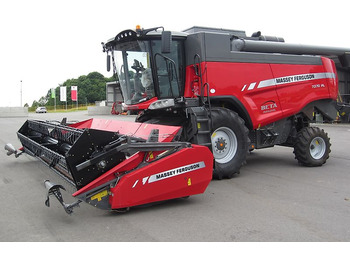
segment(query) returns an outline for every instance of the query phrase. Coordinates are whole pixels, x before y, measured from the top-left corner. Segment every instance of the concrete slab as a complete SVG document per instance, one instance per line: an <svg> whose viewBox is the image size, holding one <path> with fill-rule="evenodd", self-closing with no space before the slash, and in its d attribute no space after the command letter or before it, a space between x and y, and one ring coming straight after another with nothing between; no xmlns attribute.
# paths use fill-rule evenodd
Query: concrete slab
<svg viewBox="0 0 350 262"><path fill-rule="evenodd" d="M111 107L107 106L89 106L88 109L88 114L89 116L98 115L111 115Z"/></svg>
<svg viewBox="0 0 350 262"><path fill-rule="evenodd" d="M46 192L44 185L45 178L54 181L54 173L39 161L27 155L23 155L18 158L7 156L3 148L4 144L11 142L17 148L21 146L15 134L24 122L26 118L0 118L0 132L0 143L4 152L0 152L0 197L2 205L0 215L0 241L38 241L42 242L57 241L148 242L163 241L167 242L178 241L243 242L247 241L258 242L337 242L350 240L349 220L350 200L350 156L348 150L350 146L350 125L318 125L330 135L332 145L330 157L324 166L313 168L299 166L294 158L293 148L279 147L253 151L248 157L246 165L242 167L240 174L231 179L213 180L204 194L193 196L187 199L175 200L148 207L131 209L128 213L115 213L103 211L84 203L70 216L66 214L60 204L52 198L50 208L45 206ZM54 119L82 120L88 118L86 111L69 113L29 114L29 118ZM130 116L110 116L102 118L132 121ZM68 190L62 192L68 204L76 200L69 195ZM226 249L220 245L219 253Z"/></svg>
<svg viewBox="0 0 350 262"><path fill-rule="evenodd" d="M28 115L28 108L26 107L0 107L0 117L27 117Z"/></svg>

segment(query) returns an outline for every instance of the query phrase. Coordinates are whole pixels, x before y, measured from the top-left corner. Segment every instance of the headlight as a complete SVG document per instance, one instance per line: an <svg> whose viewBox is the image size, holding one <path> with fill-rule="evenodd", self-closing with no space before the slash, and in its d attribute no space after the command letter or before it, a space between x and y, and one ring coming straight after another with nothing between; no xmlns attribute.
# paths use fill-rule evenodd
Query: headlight
<svg viewBox="0 0 350 262"><path fill-rule="evenodd" d="M175 105L174 99L162 99L164 100L159 100L155 102L154 102L150 105L148 109L152 110L164 108L171 107Z"/></svg>

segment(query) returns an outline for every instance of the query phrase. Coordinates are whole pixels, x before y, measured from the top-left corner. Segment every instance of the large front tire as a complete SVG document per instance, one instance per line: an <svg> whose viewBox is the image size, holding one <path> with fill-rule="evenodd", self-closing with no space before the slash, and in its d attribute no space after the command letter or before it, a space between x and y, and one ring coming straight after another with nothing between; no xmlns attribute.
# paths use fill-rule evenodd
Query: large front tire
<svg viewBox="0 0 350 262"><path fill-rule="evenodd" d="M294 146L294 151L295 157L299 163L305 166L309 166L311 167L324 165L329 157L329 153L331 152L330 148L331 144L330 145L330 140L327 134L324 130L317 127L305 127L298 132L297 138L296 142Z"/></svg>
<svg viewBox="0 0 350 262"><path fill-rule="evenodd" d="M212 126L213 130L211 137L212 149L215 161L214 168L213 177L218 179L227 178L231 178L233 174L238 173L241 167L246 160L249 145L248 130L244 123L244 120L238 116L238 114L230 110L223 108L213 108L211 111Z"/></svg>

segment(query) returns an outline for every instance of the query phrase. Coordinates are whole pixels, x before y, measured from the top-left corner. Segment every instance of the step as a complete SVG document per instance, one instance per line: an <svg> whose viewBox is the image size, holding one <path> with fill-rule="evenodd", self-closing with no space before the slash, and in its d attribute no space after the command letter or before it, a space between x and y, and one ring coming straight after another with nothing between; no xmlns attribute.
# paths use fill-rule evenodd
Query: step
<svg viewBox="0 0 350 262"><path fill-rule="evenodd" d="M197 118L197 122L209 122L209 119L207 118Z"/></svg>
<svg viewBox="0 0 350 262"><path fill-rule="evenodd" d="M210 147L212 146L212 143L202 143L199 145Z"/></svg>

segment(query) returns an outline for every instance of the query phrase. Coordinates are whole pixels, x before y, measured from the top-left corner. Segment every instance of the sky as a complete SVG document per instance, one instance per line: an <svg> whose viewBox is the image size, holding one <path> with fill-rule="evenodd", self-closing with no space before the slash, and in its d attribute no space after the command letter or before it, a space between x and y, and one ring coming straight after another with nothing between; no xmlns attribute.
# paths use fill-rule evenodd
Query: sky
<svg viewBox="0 0 350 262"><path fill-rule="evenodd" d="M195 26L215 27L228 29L245 30L248 36L257 31L261 31L263 35L284 36L285 42L343 47L350 47L350 36L348 32L349 9L350 5L348 1L300 0L287 1L261 0L238 1L234 0L227 1L153 0L145 1L101 0L97 1L85 0L12 0L0 2L0 107L16 107L27 103L31 105L34 100L39 100L41 96L45 96L50 88L55 88L66 80L97 71L109 78L113 74L106 71L106 56L102 51L101 43L106 41L125 29L134 29L138 24L145 28L164 26L166 30L180 31Z"/></svg>

